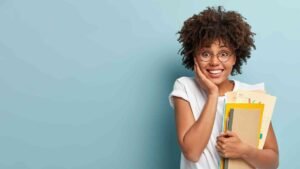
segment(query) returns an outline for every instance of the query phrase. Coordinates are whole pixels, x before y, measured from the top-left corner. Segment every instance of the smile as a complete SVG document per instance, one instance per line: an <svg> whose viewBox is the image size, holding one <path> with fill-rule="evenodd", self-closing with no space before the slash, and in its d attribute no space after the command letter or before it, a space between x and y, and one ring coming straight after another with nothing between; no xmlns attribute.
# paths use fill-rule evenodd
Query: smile
<svg viewBox="0 0 300 169"><path fill-rule="evenodd" d="M215 69L213 70L207 69L207 71L211 77L219 77L219 75L225 70L223 69Z"/></svg>

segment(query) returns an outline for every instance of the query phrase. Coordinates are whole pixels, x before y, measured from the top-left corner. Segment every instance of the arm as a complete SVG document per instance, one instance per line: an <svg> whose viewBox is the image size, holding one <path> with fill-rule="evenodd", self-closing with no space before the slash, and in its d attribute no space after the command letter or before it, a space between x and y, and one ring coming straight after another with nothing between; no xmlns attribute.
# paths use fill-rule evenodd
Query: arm
<svg viewBox="0 0 300 169"><path fill-rule="evenodd" d="M227 158L240 158L244 160L251 165L257 168L262 169L275 169L278 167L279 163L278 157L279 155L278 151L278 147L275 134L273 130L272 124L270 124L265 144L262 150L260 150L255 147L251 146L248 144L242 142L235 133L231 132L228 132L217 137L217 148L221 156Z"/></svg>
<svg viewBox="0 0 300 169"><path fill-rule="evenodd" d="M175 112L176 124L178 140L181 150L187 159L194 162L198 161L203 151L207 144L212 131L213 126L215 117L218 95L218 87L205 77L198 66L196 61L194 67L195 73L195 77L197 84L201 86L208 93L208 97L201 114L197 120L195 120L190 106L189 102L177 97L174 97Z"/></svg>
<svg viewBox="0 0 300 169"><path fill-rule="evenodd" d="M216 108L217 102L217 96L210 96L207 101L199 118L195 121L192 111L188 102L180 98L174 97L175 111L176 124L178 141L181 149L183 153L187 159L194 162L198 161L202 153L208 142L212 130L215 117Z"/></svg>
<svg viewBox="0 0 300 169"><path fill-rule="evenodd" d="M248 147L248 150L242 158L249 163L258 168L263 169L274 169L278 168L279 162L279 156L278 147L275 134L273 130L272 124L270 124L265 144L262 150L260 150L254 147Z"/></svg>

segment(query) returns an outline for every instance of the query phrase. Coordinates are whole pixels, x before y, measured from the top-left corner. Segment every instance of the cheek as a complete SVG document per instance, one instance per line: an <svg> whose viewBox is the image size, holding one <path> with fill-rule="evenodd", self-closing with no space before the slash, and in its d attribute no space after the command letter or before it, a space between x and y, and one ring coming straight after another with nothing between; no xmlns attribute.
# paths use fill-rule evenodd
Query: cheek
<svg viewBox="0 0 300 169"><path fill-rule="evenodd" d="M196 61L199 66L201 63L198 57L197 58L196 56L194 61Z"/></svg>
<svg viewBox="0 0 300 169"><path fill-rule="evenodd" d="M224 65L228 71L229 69L231 73L231 70L232 72L233 67L235 64L235 58L234 60L230 62L225 65Z"/></svg>
<svg viewBox="0 0 300 169"><path fill-rule="evenodd" d="M203 68L207 65L206 64L202 62L196 57L196 61L199 66L200 70L203 70L201 71L206 70Z"/></svg>
<svg viewBox="0 0 300 169"><path fill-rule="evenodd" d="M205 73L206 71L206 64L203 64L203 62L201 62L197 65L199 65L201 71Z"/></svg>
<svg viewBox="0 0 300 169"><path fill-rule="evenodd" d="M231 74L231 73L233 69L233 65L227 65L226 68L227 72L226 70L227 73L225 74L229 74L227 75Z"/></svg>

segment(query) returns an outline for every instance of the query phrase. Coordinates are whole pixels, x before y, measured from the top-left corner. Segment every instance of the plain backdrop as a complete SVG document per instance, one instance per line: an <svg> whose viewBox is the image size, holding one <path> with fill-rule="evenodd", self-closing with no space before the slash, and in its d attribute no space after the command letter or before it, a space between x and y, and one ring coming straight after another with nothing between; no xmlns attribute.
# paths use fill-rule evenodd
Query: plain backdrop
<svg viewBox="0 0 300 169"><path fill-rule="evenodd" d="M225 9L238 11L245 17L255 33L256 48L247 64L243 66L243 74L232 78L249 83L265 82L267 92L278 97L273 117L273 123L280 149L280 169L296 169L300 167L299 128L300 121L299 104L299 60L300 26L299 17L300 3L295 0L280 1L276 0L263 1L255 0L248 1L232 0L125 0L121 1L103 0L0 0L0 169L7 169L174 169L179 168L180 150L177 143L173 111L168 102L168 96L172 89L175 79L181 76L193 76L193 72L185 69L181 64L181 57L178 53L180 46L177 33L186 19L209 6L223 5Z"/></svg>

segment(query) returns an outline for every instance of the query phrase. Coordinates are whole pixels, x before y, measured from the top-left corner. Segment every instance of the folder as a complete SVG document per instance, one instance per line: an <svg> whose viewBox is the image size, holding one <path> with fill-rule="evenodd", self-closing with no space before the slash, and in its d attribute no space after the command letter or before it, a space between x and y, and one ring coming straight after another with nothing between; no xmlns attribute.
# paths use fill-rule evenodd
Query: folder
<svg viewBox="0 0 300 169"><path fill-rule="evenodd" d="M256 103L258 104L248 103L229 103L225 105L224 119L223 122L223 130L226 131L228 130L236 133L242 141L247 143L255 147L259 146L261 127L264 109L264 104ZM252 169L252 166L247 163L241 159L222 159L220 165L220 169Z"/></svg>
<svg viewBox="0 0 300 169"><path fill-rule="evenodd" d="M238 90L240 91L226 93L226 103L260 103L264 104L264 108L263 119L261 129L261 138L259 142L259 149L262 149L264 145L268 131L272 116L276 101L276 97L267 94L262 91L248 91Z"/></svg>

